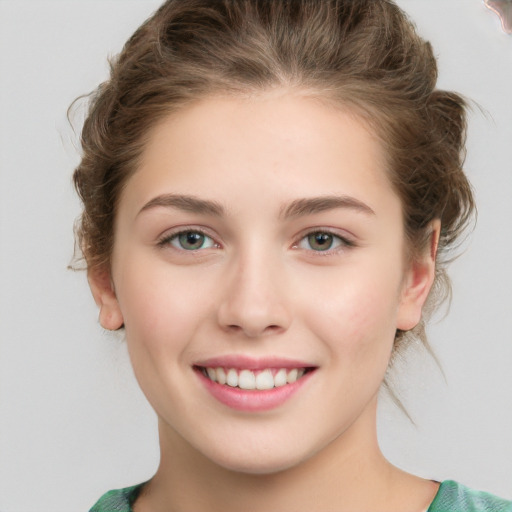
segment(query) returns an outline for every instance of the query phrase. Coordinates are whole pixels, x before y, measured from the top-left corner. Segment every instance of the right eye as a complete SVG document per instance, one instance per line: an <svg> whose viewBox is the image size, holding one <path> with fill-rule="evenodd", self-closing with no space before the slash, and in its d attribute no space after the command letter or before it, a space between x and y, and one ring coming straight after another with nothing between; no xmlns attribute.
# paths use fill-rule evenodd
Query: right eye
<svg viewBox="0 0 512 512"><path fill-rule="evenodd" d="M294 247L318 253L331 254L353 247L354 243L345 237L327 230L322 230L318 230L307 233Z"/></svg>
<svg viewBox="0 0 512 512"><path fill-rule="evenodd" d="M164 246L168 244L179 250L193 251L211 248L217 246L213 239L201 231L195 230L186 230L170 235L159 241L159 246Z"/></svg>

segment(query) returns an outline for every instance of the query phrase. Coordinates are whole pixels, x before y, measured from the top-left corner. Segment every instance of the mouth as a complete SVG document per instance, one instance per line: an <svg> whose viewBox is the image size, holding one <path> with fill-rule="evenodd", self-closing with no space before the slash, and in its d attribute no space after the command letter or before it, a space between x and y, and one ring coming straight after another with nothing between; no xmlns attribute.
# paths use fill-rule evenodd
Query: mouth
<svg viewBox="0 0 512 512"><path fill-rule="evenodd" d="M266 391L291 385L302 379L306 375L316 369L314 367L274 368L263 368L258 370L254 370L246 368L230 368L219 366L196 366L193 368L210 381L221 385L248 391Z"/></svg>

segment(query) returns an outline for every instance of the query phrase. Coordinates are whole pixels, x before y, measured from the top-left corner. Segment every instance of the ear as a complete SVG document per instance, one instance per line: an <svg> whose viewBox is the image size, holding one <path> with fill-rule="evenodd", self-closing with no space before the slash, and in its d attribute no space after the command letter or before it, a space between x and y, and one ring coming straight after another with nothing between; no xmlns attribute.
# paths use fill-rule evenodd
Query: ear
<svg viewBox="0 0 512 512"><path fill-rule="evenodd" d="M435 276L435 265L441 226L440 220L436 219L430 224L430 242L424 253L420 258L413 261L404 278L401 300L399 307L397 319L397 329L405 331L413 329L421 320L422 310L431 289Z"/></svg>
<svg viewBox="0 0 512 512"><path fill-rule="evenodd" d="M123 326L124 320L117 299L109 270L101 268L99 269L92 269L88 271L88 281L95 301L100 309L99 316L99 320L102 327L109 330L116 330Z"/></svg>

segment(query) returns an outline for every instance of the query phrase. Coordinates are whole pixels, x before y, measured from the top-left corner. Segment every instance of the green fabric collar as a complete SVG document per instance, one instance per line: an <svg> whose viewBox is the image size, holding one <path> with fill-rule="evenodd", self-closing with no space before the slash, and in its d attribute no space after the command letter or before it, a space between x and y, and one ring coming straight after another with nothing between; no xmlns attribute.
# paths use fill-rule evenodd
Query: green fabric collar
<svg viewBox="0 0 512 512"><path fill-rule="evenodd" d="M449 480L442 482L436 495L427 512L512 512L512 501L504 500L485 492L472 490L456 482ZM90 512L133 512L132 506L142 490L144 483L126 488L109 491L91 508Z"/></svg>

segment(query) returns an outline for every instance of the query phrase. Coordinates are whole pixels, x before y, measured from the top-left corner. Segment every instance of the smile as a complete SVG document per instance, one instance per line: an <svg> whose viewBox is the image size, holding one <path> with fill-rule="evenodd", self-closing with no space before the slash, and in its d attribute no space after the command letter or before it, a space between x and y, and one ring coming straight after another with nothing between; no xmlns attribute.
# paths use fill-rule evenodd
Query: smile
<svg viewBox="0 0 512 512"><path fill-rule="evenodd" d="M231 409L251 413L267 411L282 406L297 393L306 386L319 367L302 365L298 362L272 359L256 361L248 358L238 357L223 357L194 365L193 369L206 390L215 399Z"/></svg>
<svg viewBox="0 0 512 512"><path fill-rule="evenodd" d="M303 377L308 370L307 368L294 368L290 369L284 368L278 369L272 368L268 368L257 371L246 369L241 369L218 367L201 367L200 369L204 376L214 382L224 385L245 390L268 390L280 387L295 383L299 379Z"/></svg>

